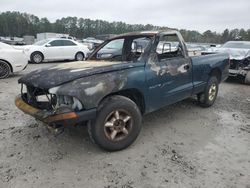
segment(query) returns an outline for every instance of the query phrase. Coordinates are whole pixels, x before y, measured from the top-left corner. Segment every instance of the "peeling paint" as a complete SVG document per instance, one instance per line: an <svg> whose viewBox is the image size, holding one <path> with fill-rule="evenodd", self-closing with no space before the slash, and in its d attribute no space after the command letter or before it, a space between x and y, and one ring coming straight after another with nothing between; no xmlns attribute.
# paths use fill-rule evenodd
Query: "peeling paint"
<svg viewBox="0 0 250 188"><path fill-rule="evenodd" d="M162 61L163 62L159 62L158 58L156 53L150 57L149 60L150 69L154 72L159 76L162 76L166 74L171 74L169 75L174 76L183 73L187 72L188 71L184 68L186 64L180 63L176 61L173 62L171 59Z"/></svg>
<svg viewBox="0 0 250 188"><path fill-rule="evenodd" d="M185 65L181 65L181 66L177 68L177 71L180 73L184 73L188 71L185 69L185 66L187 65L183 64Z"/></svg>
<svg viewBox="0 0 250 188"><path fill-rule="evenodd" d="M104 84L102 83L97 84L96 86L85 89L85 91L86 95L90 96L94 94L103 90L104 88Z"/></svg>
<svg viewBox="0 0 250 188"><path fill-rule="evenodd" d="M58 87L56 87L49 89L49 92L52 94L56 94L60 87L59 85Z"/></svg>
<svg viewBox="0 0 250 188"><path fill-rule="evenodd" d="M121 63L122 62L117 62L101 61L97 61L91 60L89 61L82 61L84 62L79 61L67 63L61 64L58 65L50 68L49 70L56 70L54 69L58 70L69 69L77 71L77 69L80 70L78 69L82 70L86 70L91 69L95 67L100 67L104 66L113 65Z"/></svg>

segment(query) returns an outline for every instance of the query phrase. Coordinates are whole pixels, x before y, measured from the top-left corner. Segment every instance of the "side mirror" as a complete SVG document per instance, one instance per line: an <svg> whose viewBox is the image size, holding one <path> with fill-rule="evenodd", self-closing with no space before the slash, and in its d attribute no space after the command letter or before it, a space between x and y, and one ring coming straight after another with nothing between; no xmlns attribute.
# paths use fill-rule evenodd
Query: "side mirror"
<svg viewBox="0 0 250 188"><path fill-rule="evenodd" d="M46 44L45 47L51 47L51 44Z"/></svg>
<svg viewBox="0 0 250 188"><path fill-rule="evenodd" d="M137 45L139 44L135 41L133 41L131 48L132 52L138 53L136 52L142 53L143 49L142 45Z"/></svg>
<svg viewBox="0 0 250 188"><path fill-rule="evenodd" d="M136 52L137 48L137 42L135 41L132 42L131 50L134 52Z"/></svg>
<svg viewBox="0 0 250 188"><path fill-rule="evenodd" d="M163 53L167 53L171 52L171 43L163 43L162 51L162 55Z"/></svg>

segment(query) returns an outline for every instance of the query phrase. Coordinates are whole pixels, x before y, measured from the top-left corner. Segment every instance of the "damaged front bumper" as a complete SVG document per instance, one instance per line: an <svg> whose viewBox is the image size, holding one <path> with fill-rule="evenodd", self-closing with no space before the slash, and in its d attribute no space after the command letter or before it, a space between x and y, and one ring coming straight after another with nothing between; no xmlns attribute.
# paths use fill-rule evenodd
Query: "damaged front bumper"
<svg viewBox="0 0 250 188"><path fill-rule="evenodd" d="M15 101L15 105L21 110L25 113L30 115L43 122L49 125L76 125L83 122L93 119L96 117L96 109L93 109L76 112L74 111L62 113L57 113L52 111L44 110L39 109L32 106L27 103L22 99L21 95L20 95L16 97Z"/></svg>
<svg viewBox="0 0 250 188"><path fill-rule="evenodd" d="M248 59L238 60L232 59L231 61L230 59L229 75L230 76L236 76L240 75L244 77L247 75L248 71L250 71L250 60Z"/></svg>
<svg viewBox="0 0 250 188"><path fill-rule="evenodd" d="M234 77L235 75L235 77L239 75L246 76L246 75L248 72L249 71L250 71L250 69L248 70L242 70L244 69L237 70L233 69L229 69L229 76L230 76Z"/></svg>

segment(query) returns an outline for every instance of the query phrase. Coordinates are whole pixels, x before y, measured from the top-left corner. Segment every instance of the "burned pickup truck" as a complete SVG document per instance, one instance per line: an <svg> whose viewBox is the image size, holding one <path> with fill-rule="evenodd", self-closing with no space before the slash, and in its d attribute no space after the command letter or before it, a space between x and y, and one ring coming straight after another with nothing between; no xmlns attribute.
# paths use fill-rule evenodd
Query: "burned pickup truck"
<svg viewBox="0 0 250 188"><path fill-rule="evenodd" d="M250 41L227 41L222 47L218 48L217 48L216 52L228 53L230 55L230 59L229 76L232 77L240 77L244 79L245 84L250 84Z"/></svg>
<svg viewBox="0 0 250 188"><path fill-rule="evenodd" d="M24 112L47 124L50 127L57 128L61 126L77 125L81 125L87 122L89 134L92 140L103 149L111 151L120 150L129 146L137 137L141 128L141 121L143 115L157 110L163 107L177 102L190 97L196 95L200 105L204 107L210 107L215 101L217 96L219 83L228 77L229 57L227 54L216 54L193 57L189 57L184 41L179 32L171 30L161 32L139 32L120 35L106 41L97 48L89 57L87 61L67 63L41 70L37 70L26 75L19 79L21 86L21 94L16 98L15 102L16 106Z"/></svg>

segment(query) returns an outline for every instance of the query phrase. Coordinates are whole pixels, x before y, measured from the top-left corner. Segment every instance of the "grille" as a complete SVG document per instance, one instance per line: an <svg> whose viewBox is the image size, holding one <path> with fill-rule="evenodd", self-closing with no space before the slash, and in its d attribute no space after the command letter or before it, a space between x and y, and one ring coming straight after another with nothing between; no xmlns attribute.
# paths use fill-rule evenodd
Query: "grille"
<svg viewBox="0 0 250 188"><path fill-rule="evenodd" d="M250 60L249 59L245 59L243 60L230 60L230 69L239 70L240 68L243 69L250 65Z"/></svg>
<svg viewBox="0 0 250 188"><path fill-rule="evenodd" d="M22 99L27 103L36 108L40 109L53 110L57 100L55 95L48 93L48 91L43 89L31 86L26 86L26 93L24 90L25 85L22 85L21 90Z"/></svg>

